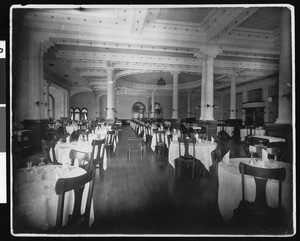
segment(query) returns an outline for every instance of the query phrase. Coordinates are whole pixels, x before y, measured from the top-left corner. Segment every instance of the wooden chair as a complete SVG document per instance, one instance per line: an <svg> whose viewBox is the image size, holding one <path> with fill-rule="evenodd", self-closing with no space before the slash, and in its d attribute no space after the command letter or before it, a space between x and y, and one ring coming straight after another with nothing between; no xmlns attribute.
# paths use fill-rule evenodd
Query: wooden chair
<svg viewBox="0 0 300 241"><path fill-rule="evenodd" d="M41 140L42 149L45 156L45 159L46 163L51 164L56 164L54 165L60 164L57 161L54 149L56 142L54 141L49 141ZM50 152L52 153L52 158L54 159L51 159Z"/></svg>
<svg viewBox="0 0 300 241"><path fill-rule="evenodd" d="M31 154L33 149L32 140L32 131L30 130L25 130L21 131L21 132L19 144L19 149L22 156L27 156Z"/></svg>
<svg viewBox="0 0 300 241"><path fill-rule="evenodd" d="M106 146L105 145L105 139L101 139L103 140L93 140L92 143L93 148L92 151L91 158L93 159L92 163L93 167L99 168L99 173L100 175L102 168L103 170L103 162L105 151ZM103 145L103 150L101 154L101 149ZM89 167L90 168L91 168L90 164Z"/></svg>
<svg viewBox="0 0 300 241"><path fill-rule="evenodd" d="M131 153L134 152L140 152L140 156L142 161L143 161L143 149L144 151L143 143L143 139L141 138L132 138L128 139L128 149L127 154L128 162L132 161L131 160Z"/></svg>
<svg viewBox="0 0 300 241"><path fill-rule="evenodd" d="M94 184L95 169L93 168L86 173L82 175L70 178L59 178L56 183L55 187L55 191L58 196L59 194L58 201L57 213L56 222L56 231L61 232L64 230L71 230L74 225L83 219L83 223L84 227L88 227L92 201ZM74 191L75 195L74 206L73 212L71 216L68 220L67 225L63 226L63 216L65 200L65 193L69 191ZM87 183L89 183L87 198L84 214L81 213L81 208L82 196L84 188Z"/></svg>
<svg viewBox="0 0 300 241"><path fill-rule="evenodd" d="M167 150L167 145L165 141L166 139L166 132L164 131L156 131L155 130L154 135L156 139L155 153L159 153L158 152L166 154L168 149Z"/></svg>
<svg viewBox="0 0 300 241"><path fill-rule="evenodd" d="M213 183L215 194L215 198L214 200L216 204L218 201L218 189L219 185L218 174L218 166L220 161L222 161L221 156L221 149L217 148L211 152L212 164L210 167L210 172L211 176L213 179Z"/></svg>
<svg viewBox="0 0 300 241"><path fill-rule="evenodd" d="M88 136L90 132L89 133L88 129L84 130L79 130L79 137L81 135L85 141L88 141Z"/></svg>
<svg viewBox="0 0 300 241"><path fill-rule="evenodd" d="M187 167L192 166L192 179L194 179L195 171L196 166L199 166L199 160L197 161L195 157L195 149L196 139L194 138L189 139L187 138L178 138L179 150L179 154L180 154L179 158L176 158L175 161L175 170L177 175L179 172L179 177L181 174L181 169ZM192 153L189 152L190 145L192 145ZM184 147L184 149L182 153L182 151L182 143Z"/></svg>
<svg viewBox="0 0 300 241"><path fill-rule="evenodd" d="M261 168L253 166L240 162L239 166L239 170L242 176L242 199L239 204L238 208L235 209L234 212L233 220L235 220L235 224L239 224L246 227L255 225L257 231L261 229L266 230L269 225L273 226L279 224L283 214L283 210L281 205L282 195L282 183L285 179L286 175L286 171L285 168L267 169L269 168ZM268 206L266 199L266 186L268 179L278 180L278 204L277 208L272 208ZM246 189L245 191L245 175L253 176L255 181L256 194L254 202L247 201L245 198Z"/></svg>
<svg viewBox="0 0 300 241"><path fill-rule="evenodd" d="M269 154L269 155L273 156L275 160L280 161L285 161L285 158L287 150L287 146L286 142L272 142L267 144L267 149L266 149Z"/></svg>
<svg viewBox="0 0 300 241"><path fill-rule="evenodd" d="M109 150L110 156L113 156L114 152L114 146L116 143L116 134L115 130L109 130L111 131L107 131L106 140L105 138L106 142L105 143L107 150Z"/></svg>
<svg viewBox="0 0 300 241"><path fill-rule="evenodd" d="M86 170L90 170L93 165L93 159L91 157L91 153L87 152L84 152L72 149L70 152L69 157L71 160L71 165L73 165L74 167L75 160L78 160L79 167L81 167L85 169Z"/></svg>

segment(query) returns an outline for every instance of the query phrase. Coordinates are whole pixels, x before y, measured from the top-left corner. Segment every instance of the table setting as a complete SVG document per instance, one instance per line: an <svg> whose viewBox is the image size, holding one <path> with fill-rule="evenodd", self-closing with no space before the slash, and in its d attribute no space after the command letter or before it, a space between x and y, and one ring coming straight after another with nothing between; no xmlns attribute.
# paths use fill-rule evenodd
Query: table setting
<svg viewBox="0 0 300 241"><path fill-rule="evenodd" d="M217 145L218 144L214 142L213 138L211 141L199 139L196 138L197 141L195 147L195 158L201 161L205 167L209 172L209 167L212 165L211 152L215 149ZM168 160L171 166L172 165L175 169L175 159L179 157L179 146L178 141L173 140L170 144L169 149L169 153ZM190 145L190 147L189 152L192 153L192 145ZM182 150L184 150L184 146L182 142Z"/></svg>
<svg viewBox="0 0 300 241"><path fill-rule="evenodd" d="M79 151L92 153L93 146L92 145L92 140L89 139L89 141L78 140L77 142L67 142L65 143L59 142L56 144L54 149L56 158L59 163L63 164L71 162L70 158L69 157L70 151L73 149ZM107 168L107 156L106 149L103 144L101 147L100 153L100 157L103 151L104 151L103 164L103 169L106 170ZM79 164L77 160L74 161L74 166L79 166ZM52 158L52 153L50 150L50 158ZM97 153L96 149L95 151L95 155Z"/></svg>
<svg viewBox="0 0 300 241"><path fill-rule="evenodd" d="M55 227L56 223L58 196L55 191L55 185L58 178L65 178L78 176L87 172L83 169L79 167L64 165L44 165L42 158L40 164L37 166L33 166L31 161L27 163L27 167L16 170L14 174L13 197L14 201L13 210L13 224L16 230L22 231L23 229L30 232L44 232L50 230ZM74 203L74 191L70 191L66 193L65 202L65 208L63 218L63 225L67 224L68 216L72 214ZM87 198L88 184L86 184L82 198L81 213L84 212L86 200ZM94 215L93 202L90 214L90 226L94 221Z"/></svg>
<svg viewBox="0 0 300 241"><path fill-rule="evenodd" d="M292 201L292 167L289 163L279 162L268 158L268 153L263 149L261 158L256 157L246 158L234 158L230 159L229 156L230 151L226 154L218 165L218 179L219 183L218 194L218 203L220 212L224 220L227 221L233 216L233 210L238 207L239 203L242 199L241 175L239 171L239 163L241 162L261 168L286 168L286 177L282 185L282 206L287 209L288 213L291 213ZM267 183L266 190L267 204L271 207L277 207L278 191L278 180L269 179ZM255 182L253 177L246 175L245 187L246 193L245 197L247 201L253 202L255 198Z"/></svg>

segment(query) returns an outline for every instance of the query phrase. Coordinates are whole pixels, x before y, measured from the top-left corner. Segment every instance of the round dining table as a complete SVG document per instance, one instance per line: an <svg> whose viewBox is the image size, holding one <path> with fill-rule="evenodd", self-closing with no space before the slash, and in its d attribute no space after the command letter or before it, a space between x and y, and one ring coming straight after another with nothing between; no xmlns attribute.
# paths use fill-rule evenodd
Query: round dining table
<svg viewBox="0 0 300 241"><path fill-rule="evenodd" d="M27 183L27 168L17 169L14 174L13 197L13 231L16 233L40 233L47 232L56 225L56 220L58 200L58 196L55 192L55 185L58 178L68 178L82 175L87 172L79 167L64 167L61 165L48 165L44 166L39 166L33 167L35 178L33 182ZM68 216L72 214L74 203L74 191L70 191L65 194L65 207L63 215L63 225L67 224ZM81 213L84 213L88 191L89 183L85 186L82 198ZM92 203L89 224L90 226L94 221L94 214L93 201Z"/></svg>
<svg viewBox="0 0 300 241"><path fill-rule="evenodd" d="M201 140L197 140L197 142L195 145L195 158L201 161L201 162L205 167L209 172L209 168L212 164L211 152L216 148L217 144L216 143L212 143L209 141L203 140L199 139ZM175 169L175 159L179 157L179 146L178 141L173 141L170 143L169 150L169 162ZM192 153L192 145L190 145L189 148L189 153ZM180 149L184 152L184 145L185 144L181 143L182 148ZM185 153L181 153L182 156Z"/></svg>
<svg viewBox="0 0 300 241"><path fill-rule="evenodd" d="M233 215L233 210L238 207L239 204L242 199L242 182L241 175L239 171L239 163L241 162L249 164L251 158L235 158L231 159L230 158L228 163L223 161L219 162L218 167L218 179L219 183L218 194L218 203L220 212L222 216L225 221L229 220ZM292 168L291 164L275 161L274 160L264 165L269 168L286 168L286 177L282 184L282 205L286 210L289 215L292 211ZM278 201L278 180L269 179L266 186L266 198L267 204L271 207L277 207ZM253 202L255 198L255 193L256 191L254 178L250 176L245 175L245 197L247 201Z"/></svg>
<svg viewBox="0 0 300 241"><path fill-rule="evenodd" d="M69 155L72 149L79 151L85 152L92 153L92 148L93 148L92 144L92 140L88 140L90 141L81 141L65 143L57 143L54 149L55 151L55 155L58 162L62 164L68 163L71 161L69 157ZM100 157L102 153L104 150L103 165L103 169L106 170L107 168L107 158L106 147L105 149L103 144L101 147L100 153ZM78 166L79 163L75 160L74 165ZM52 152L50 152L50 156L52 159ZM95 154L96 156L97 151L96 149Z"/></svg>

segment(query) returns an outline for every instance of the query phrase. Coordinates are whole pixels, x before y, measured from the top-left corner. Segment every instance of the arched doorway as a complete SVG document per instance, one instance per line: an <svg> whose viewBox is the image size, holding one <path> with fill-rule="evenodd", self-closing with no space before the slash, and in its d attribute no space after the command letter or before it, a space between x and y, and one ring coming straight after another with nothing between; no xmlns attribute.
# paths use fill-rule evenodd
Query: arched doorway
<svg viewBox="0 0 300 241"><path fill-rule="evenodd" d="M132 109L132 118L136 119L140 119L144 118L145 114L145 112L146 108L144 104L140 102L135 102L137 103L133 104Z"/></svg>
<svg viewBox="0 0 300 241"><path fill-rule="evenodd" d="M162 119L163 117L163 109L160 104L161 103L155 102L154 113L154 118L157 119ZM150 103L150 107L149 110L152 110L152 106Z"/></svg>

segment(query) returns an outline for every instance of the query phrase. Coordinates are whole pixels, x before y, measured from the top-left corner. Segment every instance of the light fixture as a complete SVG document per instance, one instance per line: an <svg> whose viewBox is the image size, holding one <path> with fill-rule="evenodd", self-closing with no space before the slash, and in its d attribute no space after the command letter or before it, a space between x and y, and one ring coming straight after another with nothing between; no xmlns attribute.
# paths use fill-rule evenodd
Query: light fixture
<svg viewBox="0 0 300 241"><path fill-rule="evenodd" d="M165 80L163 78L162 80L162 76L157 82L157 85L160 86L165 86L166 84Z"/></svg>

